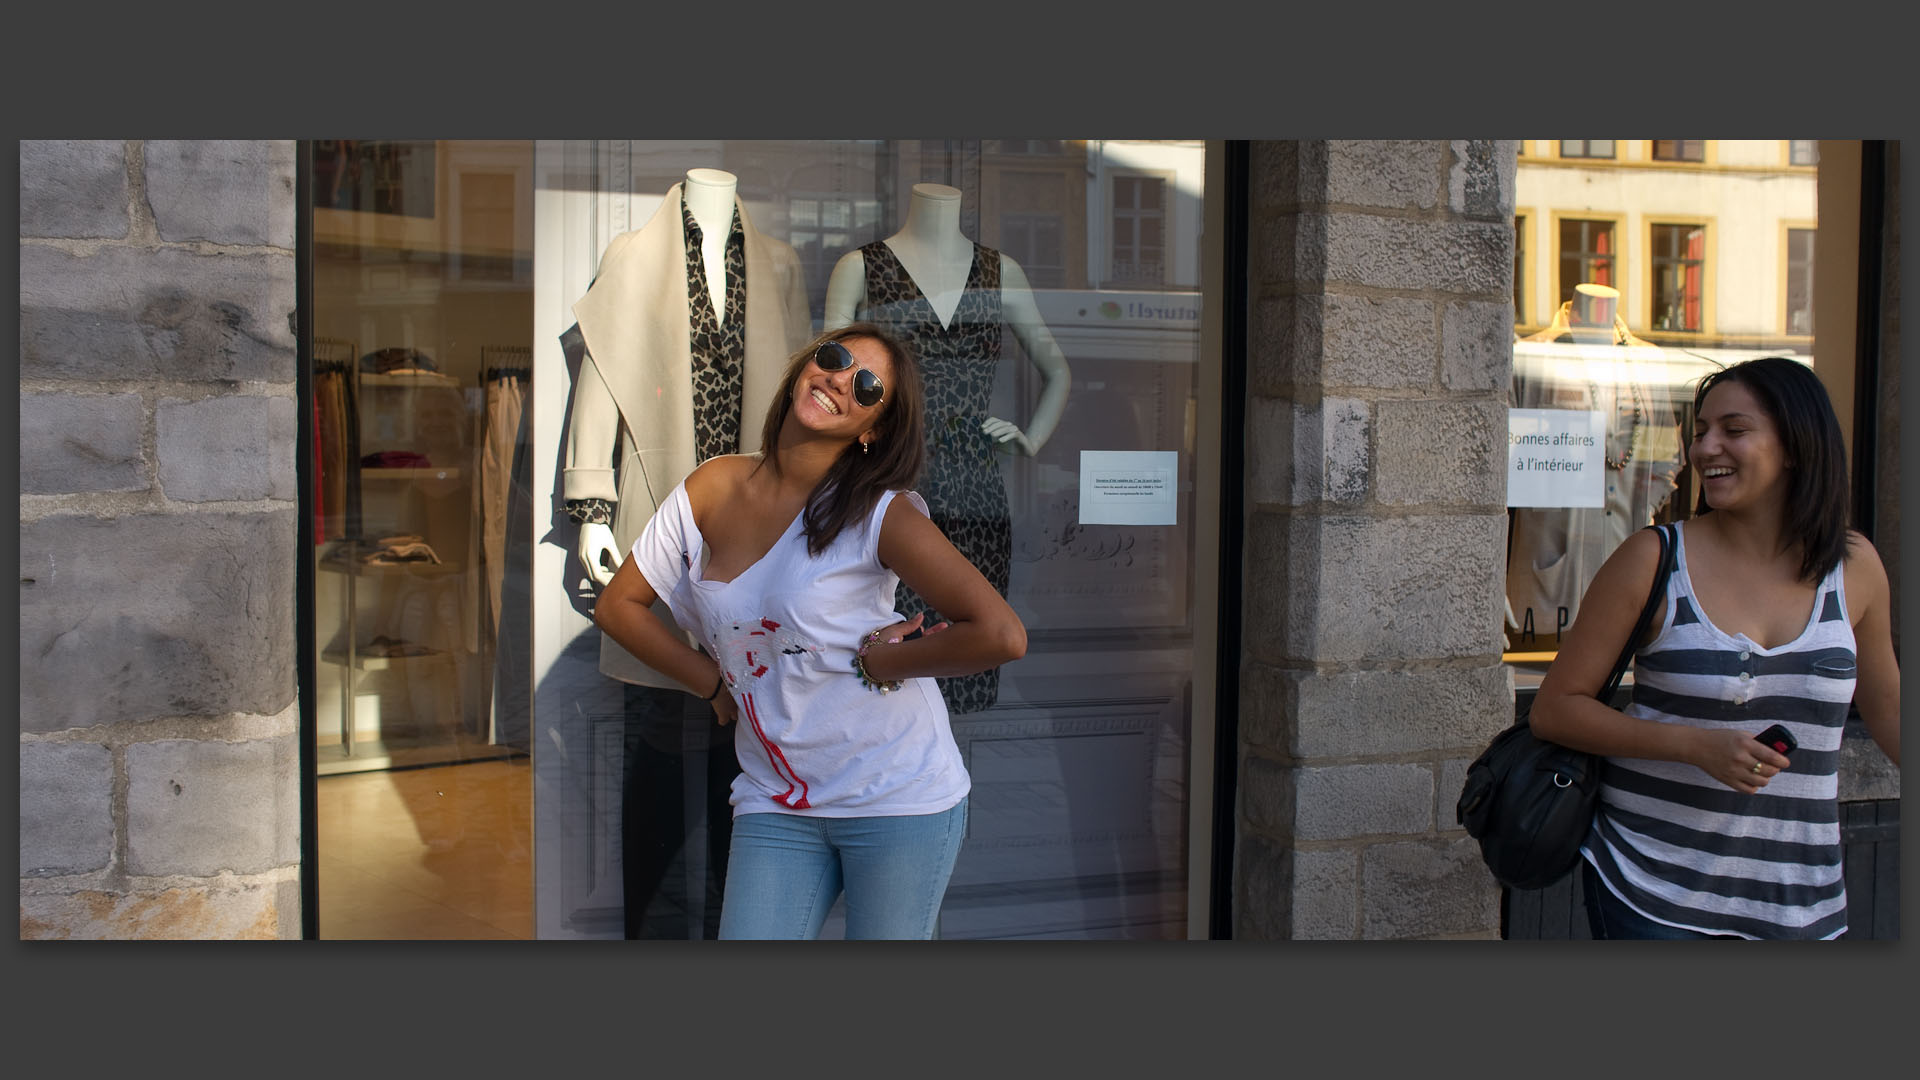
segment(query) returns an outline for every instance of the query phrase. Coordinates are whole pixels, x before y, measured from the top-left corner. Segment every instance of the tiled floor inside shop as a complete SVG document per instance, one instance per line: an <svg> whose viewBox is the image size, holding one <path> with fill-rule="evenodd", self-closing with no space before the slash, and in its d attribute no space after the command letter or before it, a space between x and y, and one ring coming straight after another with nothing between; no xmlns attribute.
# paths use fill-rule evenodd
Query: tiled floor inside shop
<svg viewBox="0 0 1920 1080"><path fill-rule="evenodd" d="M516 758L423 768L321 776L317 781L319 840L319 932L322 939L532 939L531 768L527 757Z"/></svg>

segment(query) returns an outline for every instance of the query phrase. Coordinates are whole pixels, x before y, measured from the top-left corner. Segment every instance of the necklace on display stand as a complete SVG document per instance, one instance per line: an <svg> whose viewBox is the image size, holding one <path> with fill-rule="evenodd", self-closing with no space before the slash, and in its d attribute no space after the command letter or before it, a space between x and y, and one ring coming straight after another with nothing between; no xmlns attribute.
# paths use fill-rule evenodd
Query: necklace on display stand
<svg viewBox="0 0 1920 1080"><path fill-rule="evenodd" d="M1603 450L1603 459L1607 468L1614 471L1623 471L1633 459L1633 443L1643 418L1637 385L1629 381L1624 387L1632 403L1631 416L1626 430L1627 436L1625 448L1617 457L1611 452L1612 441L1609 437ZM1590 400L1597 405L1602 398L1598 382L1589 380ZM1615 419L1620 412L1616 388L1613 411Z"/></svg>

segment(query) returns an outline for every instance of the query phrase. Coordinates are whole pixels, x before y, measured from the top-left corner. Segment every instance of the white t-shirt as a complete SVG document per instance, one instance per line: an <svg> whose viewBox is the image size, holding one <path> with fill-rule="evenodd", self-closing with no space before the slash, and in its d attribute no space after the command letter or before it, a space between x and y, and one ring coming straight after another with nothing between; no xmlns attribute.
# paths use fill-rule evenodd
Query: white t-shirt
<svg viewBox="0 0 1920 1080"><path fill-rule="evenodd" d="M682 483L665 499L632 547L633 562L685 628L717 659L739 710L734 744L742 771L731 789L735 815L772 812L831 817L920 815L949 810L967 794L971 784L949 725L947 710L933 678L907 679L899 690L884 694L864 687L851 662L865 634L902 619L893 606L899 577L881 564L877 551L881 522L896 492L885 492L865 521L851 524L817 557L809 556L800 515L766 554L727 583L702 579L708 554ZM917 493L904 494L923 515L928 507Z"/></svg>

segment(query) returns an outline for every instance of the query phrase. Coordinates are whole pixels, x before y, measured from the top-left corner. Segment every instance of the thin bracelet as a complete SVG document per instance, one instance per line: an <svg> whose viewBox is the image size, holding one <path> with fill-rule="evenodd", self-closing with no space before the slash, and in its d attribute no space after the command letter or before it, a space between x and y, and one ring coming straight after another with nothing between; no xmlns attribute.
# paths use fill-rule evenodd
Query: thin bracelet
<svg viewBox="0 0 1920 1080"><path fill-rule="evenodd" d="M724 673L720 673L714 691L702 700L710 703L717 699L725 685L725 680Z"/></svg>
<svg viewBox="0 0 1920 1080"><path fill-rule="evenodd" d="M880 642L880 635L885 626L874 630L866 635L852 659L852 667L864 686L868 689L886 693L902 688L902 682L898 680L888 681L879 681L872 678L864 667L863 659L869 649ZM896 642L900 639L894 638L889 643Z"/></svg>

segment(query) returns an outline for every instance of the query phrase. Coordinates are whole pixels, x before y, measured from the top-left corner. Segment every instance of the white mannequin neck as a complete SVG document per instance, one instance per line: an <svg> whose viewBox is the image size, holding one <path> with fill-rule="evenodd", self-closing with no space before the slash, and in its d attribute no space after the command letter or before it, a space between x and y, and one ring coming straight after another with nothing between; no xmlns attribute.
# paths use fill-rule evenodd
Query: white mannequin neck
<svg viewBox="0 0 1920 1080"><path fill-rule="evenodd" d="M726 318L726 301L725 250L734 215L737 178L734 174L715 169L696 168L688 171L682 190L682 201L701 231L701 248L709 296L717 319L724 325Z"/></svg>
<svg viewBox="0 0 1920 1080"><path fill-rule="evenodd" d="M959 226L962 192L946 185L916 184L912 188L907 215L899 231L885 240L944 325L950 322L963 293L974 256L973 242L962 233Z"/></svg>

